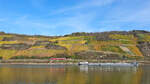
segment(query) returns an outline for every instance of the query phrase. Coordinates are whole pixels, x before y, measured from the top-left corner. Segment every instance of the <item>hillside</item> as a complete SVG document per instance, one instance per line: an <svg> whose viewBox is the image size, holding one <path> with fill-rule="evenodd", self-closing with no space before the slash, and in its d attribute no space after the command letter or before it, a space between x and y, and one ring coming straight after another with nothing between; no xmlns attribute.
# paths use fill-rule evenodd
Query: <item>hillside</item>
<svg viewBox="0 0 150 84"><path fill-rule="evenodd" d="M146 58L147 60L150 56L150 32L146 31L136 30L132 30L134 31L117 31L105 32L87 33L83 32L77 33L73 33L69 35L61 36L39 36L41 35L34 36L24 35L14 34L10 34L2 32L0 32L0 58L3 59L45 59L53 57L63 57L75 59L141 59Z"/></svg>

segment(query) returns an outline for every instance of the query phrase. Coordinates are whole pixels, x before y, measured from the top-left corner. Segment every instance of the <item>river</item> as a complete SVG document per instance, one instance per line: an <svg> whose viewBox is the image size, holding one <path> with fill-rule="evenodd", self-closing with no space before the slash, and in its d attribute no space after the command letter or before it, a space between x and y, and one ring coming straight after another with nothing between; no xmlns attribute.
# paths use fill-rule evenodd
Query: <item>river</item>
<svg viewBox="0 0 150 84"><path fill-rule="evenodd" d="M8 64L1 64L0 67L0 84L150 84L150 67L149 65L145 65L137 67L109 67L87 66L68 65L24 65L16 64L12 65Z"/></svg>

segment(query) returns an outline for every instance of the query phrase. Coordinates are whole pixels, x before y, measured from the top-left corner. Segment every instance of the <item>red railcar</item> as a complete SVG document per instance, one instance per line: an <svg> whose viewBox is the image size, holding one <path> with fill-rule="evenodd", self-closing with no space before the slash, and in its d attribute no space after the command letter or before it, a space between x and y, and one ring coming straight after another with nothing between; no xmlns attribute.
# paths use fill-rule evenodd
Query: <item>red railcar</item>
<svg viewBox="0 0 150 84"><path fill-rule="evenodd" d="M66 58L50 58L50 60L66 60Z"/></svg>

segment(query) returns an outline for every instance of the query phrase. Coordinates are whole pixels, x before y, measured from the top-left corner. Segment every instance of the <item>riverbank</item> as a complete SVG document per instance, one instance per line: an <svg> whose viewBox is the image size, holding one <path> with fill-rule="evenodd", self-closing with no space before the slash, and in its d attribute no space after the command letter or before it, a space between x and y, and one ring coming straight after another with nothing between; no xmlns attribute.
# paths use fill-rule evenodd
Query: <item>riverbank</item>
<svg viewBox="0 0 150 84"><path fill-rule="evenodd" d="M57 64L62 65L60 64L65 65L63 64L67 65L70 64L75 64L75 65L79 63L77 62L81 62L86 61L90 63L116 63L120 62L125 63L130 63L135 62L135 60L83 60L75 59L61 60L55 60L41 59L11 59L9 60L0 60L0 64L40 64L38 65L43 64L47 64L56 65ZM141 64L150 64L150 61L146 60L136 60L136 62L140 63Z"/></svg>

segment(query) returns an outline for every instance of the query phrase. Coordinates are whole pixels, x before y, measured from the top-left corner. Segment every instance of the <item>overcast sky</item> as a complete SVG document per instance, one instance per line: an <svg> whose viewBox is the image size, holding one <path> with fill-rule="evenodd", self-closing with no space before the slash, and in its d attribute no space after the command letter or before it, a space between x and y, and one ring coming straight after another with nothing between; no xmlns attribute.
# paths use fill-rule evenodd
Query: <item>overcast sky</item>
<svg viewBox="0 0 150 84"><path fill-rule="evenodd" d="M69 34L73 32L98 32L116 30L150 30L150 0L0 0L0 31L1 31L12 33L27 34L33 35L37 34L42 35L60 35Z"/></svg>

